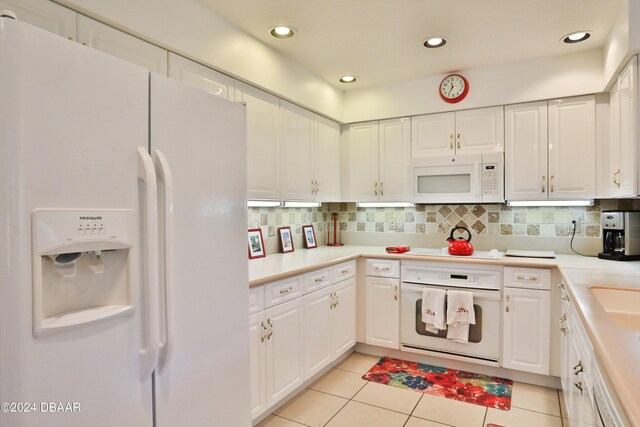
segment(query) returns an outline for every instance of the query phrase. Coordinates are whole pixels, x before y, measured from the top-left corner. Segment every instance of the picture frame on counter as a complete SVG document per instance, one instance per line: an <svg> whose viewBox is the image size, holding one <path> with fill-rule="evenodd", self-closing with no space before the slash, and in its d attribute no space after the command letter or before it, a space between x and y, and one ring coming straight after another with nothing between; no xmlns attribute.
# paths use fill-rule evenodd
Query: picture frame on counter
<svg viewBox="0 0 640 427"><path fill-rule="evenodd" d="M302 227L302 231L304 238L305 244L307 249L316 248L318 247L317 242L313 225L307 225Z"/></svg>
<svg viewBox="0 0 640 427"><path fill-rule="evenodd" d="M261 258L267 256L264 247L264 243L261 229L259 228L257 229L248 229L248 251L249 259Z"/></svg>
<svg viewBox="0 0 640 427"><path fill-rule="evenodd" d="M281 252L284 253L294 252L294 247L292 235L290 227L282 227L278 228L279 239Z"/></svg>

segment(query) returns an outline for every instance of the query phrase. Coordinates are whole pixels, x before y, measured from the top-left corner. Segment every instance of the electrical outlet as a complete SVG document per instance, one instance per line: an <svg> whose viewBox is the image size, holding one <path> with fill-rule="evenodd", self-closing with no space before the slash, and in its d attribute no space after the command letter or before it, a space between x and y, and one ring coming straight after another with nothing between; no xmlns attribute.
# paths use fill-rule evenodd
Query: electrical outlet
<svg viewBox="0 0 640 427"><path fill-rule="evenodd" d="M390 220L392 221L389 221L389 230L396 230L396 222L394 220Z"/></svg>

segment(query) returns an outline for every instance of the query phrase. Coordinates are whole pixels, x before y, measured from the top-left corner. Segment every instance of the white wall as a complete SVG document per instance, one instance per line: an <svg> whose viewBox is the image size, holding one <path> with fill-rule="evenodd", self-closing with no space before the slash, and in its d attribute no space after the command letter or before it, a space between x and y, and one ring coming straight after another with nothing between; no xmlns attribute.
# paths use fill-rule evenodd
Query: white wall
<svg viewBox="0 0 640 427"><path fill-rule="evenodd" d="M319 113L338 120L342 119L343 92L323 80L301 65L240 30L195 0L56 0L56 2L190 58L244 81L263 88L281 97L302 105Z"/></svg>
<svg viewBox="0 0 640 427"><path fill-rule="evenodd" d="M345 92L344 101L344 122L352 122L415 115L454 110L524 102L594 93L604 90L603 69L603 51L599 49L575 54L541 59L532 61L471 70L459 72L468 79L470 90L466 98L458 104L447 104L440 99L438 91L439 85L444 75L436 76L360 89Z"/></svg>

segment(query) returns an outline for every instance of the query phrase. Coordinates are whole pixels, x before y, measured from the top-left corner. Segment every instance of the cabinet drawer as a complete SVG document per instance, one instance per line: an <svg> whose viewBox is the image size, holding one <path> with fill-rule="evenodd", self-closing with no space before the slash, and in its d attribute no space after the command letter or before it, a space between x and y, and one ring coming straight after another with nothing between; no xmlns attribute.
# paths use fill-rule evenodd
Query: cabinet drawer
<svg viewBox="0 0 640 427"><path fill-rule="evenodd" d="M511 287L533 289L550 290L550 270L546 269L532 268L506 267L504 269L504 287Z"/></svg>
<svg viewBox="0 0 640 427"><path fill-rule="evenodd" d="M355 276L356 272L356 261L352 260L347 262L336 265L332 267L333 271L334 282L338 282Z"/></svg>
<svg viewBox="0 0 640 427"><path fill-rule="evenodd" d="M367 259L366 264L366 275L369 276L386 277L399 278L399 270L400 262L396 260L371 259Z"/></svg>
<svg viewBox="0 0 640 427"><path fill-rule="evenodd" d="M264 286L258 286L249 289L249 313L250 315L258 312L264 310Z"/></svg>
<svg viewBox="0 0 640 427"><path fill-rule="evenodd" d="M331 275L331 271L329 267L324 269L320 269L304 274L304 294L309 293L327 286L332 284Z"/></svg>
<svg viewBox="0 0 640 427"><path fill-rule="evenodd" d="M264 286L265 290L265 308L269 308L282 303L296 298L302 296L303 292L302 280L302 276L296 276L291 278L285 279L267 284Z"/></svg>

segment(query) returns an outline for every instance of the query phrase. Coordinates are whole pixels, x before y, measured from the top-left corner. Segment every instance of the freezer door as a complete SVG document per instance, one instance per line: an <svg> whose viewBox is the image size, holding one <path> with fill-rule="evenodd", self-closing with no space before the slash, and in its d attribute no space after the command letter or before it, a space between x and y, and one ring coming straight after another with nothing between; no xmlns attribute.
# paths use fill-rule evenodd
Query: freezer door
<svg viewBox="0 0 640 427"><path fill-rule="evenodd" d="M161 317L163 321L159 366L155 373L156 421L158 427L188 426L250 426L248 290L246 195L245 111L243 106L157 75L151 75L151 151L155 161L158 178L161 242Z"/></svg>
<svg viewBox="0 0 640 427"><path fill-rule="evenodd" d="M0 186L0 402L15 402L14 412L0 412L0 426L23 427L152 426L152 379L141 380L140 350L143 346L141 311L138 222L137 146L148 146L148 72L71 41L17 21L0 18ZM128 274L133 308L127 315L35 338L32 314L32 245L35 252L37 242L32 240L32 218L35 209L116 210L133 213L133 229ZM71 304L74 298L85 298L87 293L105 291L94 287L111 286L108 280L73 282L71 277L62 277L53 284L42 283L43 298L58 298ZM106 253L105 260L115 257Z"/></svg>

